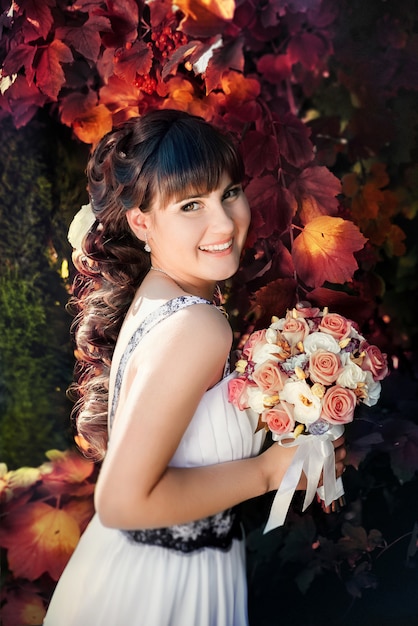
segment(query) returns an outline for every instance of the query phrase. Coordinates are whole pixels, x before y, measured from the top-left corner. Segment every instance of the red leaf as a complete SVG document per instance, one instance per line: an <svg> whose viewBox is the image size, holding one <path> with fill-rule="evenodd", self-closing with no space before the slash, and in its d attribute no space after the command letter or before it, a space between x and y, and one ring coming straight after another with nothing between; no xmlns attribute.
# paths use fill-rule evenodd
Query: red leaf
<svg viewBox="0 0 418 626"><path fill-rule="evenodd" d="M292 255L296 271L303 282L310 286L318 287L327 281L333 283L341 284L351 280L358 266L353 254L364 246L366 240L357 227L350 221L334 217L322 216L314 219L306 225L293 244Z"/></svg>
<svg viewBox="0 0 418 626"><path fill-rule="evenodd" d="M78 118L83 117L97 105L97 93L89 89L87 93L75 92L69 94L61 98L60 99L60 118L62 123L71 127L74 121Z"/></svg>
<svg viewBox="0 0 418 626"><path fill-rule="evenodd" d="M319 287L311 291L306 294L306 299L316 306L323 308L326 306L331 310L336 311L348 318L355 321L361 326L372 317L375 305L372 298L369 300L364 297L353 296L341 291L334 290L323 287Z"/></svg>
<svg viewBox="0 0 418 626"><path fill-rule="evenodd" d="M32 581L38 578L46 571L54 580L58 580L80 537L80 530L77 521L64 511L41 502L32 502L10 513L4 523L0 532L1 545L8 548L7 556L10 569L15 577L22 577Z"/></svg>
<svg viewBox="0 0 418 626"><path fill-rule="evenodd" d="M207 94L217 88L220 84L223 76L226 71L235 70L242 72L244 68L243 41L240 37L216 49L210 59L205 73L206 91Z"/></svg>
<svg viewBox="0 0 418 626"><path fill-rule="evenodd" d="M20 6L21 11L25 14L25 21L22 27L22 32L25 42L29 42L41 38L46 39L49 33L54 21L51 11L49 7L55 7L56 3L55 0L23 0Z"/></svg>
<svg viewBox="0 0 418 626"><path fill-rule="evenodd" d="M162 78L164 79L171 74L175 74L180 63L187 62L187 67L191 67L200 60L201 57L211 48L213 44L220 40L218 38L212 38L205 42L202 42L198 40L193 40L175 50L171 57L164 65L162 71Z"/></svg>
<svg viewBox="0 0 418 626"><path fill-rule="evenodd" d="M316 217L323 215L336 215L338 208L338 201L336 196L341 193L341 181L335 176L324 166L313 166L303 170L295 180L291 183L290 188L298 201L300 208L300 218L303 224L306 224Z"/></svg>
<svg viewBox="0 0 418 626"><path fill-rule="evenodd" d="M290 58L287 54L267 54L262 56L257 63L257 71L268 81L274 84L276 84L291 77L292 69L292 64Z"/></svg>
<svg viewBox="0 0 418 626"><path fill-rule="evenodd" d="M277 136L280 152L289 164L293 165L298 168L303 167L313 159L313 146L309 139L311 130L301 121L295 116L288 112L280 121L277 125Z"/></svg>
<svg viewBox="0 0 418 626"><path fill-rule="evenodd" d="M19 44L19 45L11 49L4 60L3 73L9 76L18 72L22 66L25 68L25 73L28 83L31 84L34 76L33 62L37 47L25 44Z"/></svg>
<svg viewBox="0 0 418 626"><path fill-rule="evenodd" d="M71 62L73 58L71 51L64 43L56 39L43 50L36 71L36 81L39 89L53 100L57 100L58 94L65 81L65 76L62 68L61 63Z"/></svg>
<svg viewBox="0 0 418 626"><path fill-rule="evenodd" d="M95 15L100 15L109 18L111 25L111 31L102 34L103 46L111 48L118 48L123 46L128 42L132 42L136 40L138 35L139 17L138 3L134 0L110 0L106 3L108 8L107 10L97 10ZM103 5L103 1L98 4Z"/></svg>
<svg viewBox="0 0 418 626"><path fill-rule="evenodd" d="M257 320L256 328L263 328L268 326L271 322L271 317L274 315L280 316L284 315L287 309L291 309L295 304L295 292L296 284L294 279L290 278L281 278L267 284L255 293L252 299L252 307L250 313L256 314Z"/></svg>
<svg viewBox="0 0 418 626"><path fill-rule="evenodd" d="M245 189L250 205L254 211L258 211L262 216L263 226L257 230L258 237L267 238L274 232L282 233L288 230L297 207L296 201L292 193L280 185L273 175L267 175L261 178L254 178Z"/></svg>
<svg viewBox="0 0 418 626"><path fill-rule="evenodd" d="M6 93L7 100L16 128L22 127L30 121L40 107L44 106L48 98L39 91L38 87L34 84L29 85L26 79L23 75L19 75L16 80L9 88Z"/></svg>
<svg viewBox="0 0 418 626"><path fill-rule="evenodd" d="M321 62L328 51L328 47L323 40L313 33L305 33L307 32L293 36L288 46L288 54L293 64L299 62L309 70L314 70Z"/></svg>
<svg viewBox="0 0 418 626"><path fill-rule="evenodd" d="M136 41L130 48L124 49L117 54L117 63L115 63L114 70L115 75L129 83L134 83L137 74L142 75L148 74L151 68L153 55L152 51L144 41Z"/></svg>
<svg viewBox="0 0 418 626"><path fill-rule="evenodd" d="M257 131L249 131L245 136L241 143L245 164L246 171L250 177L255 177L261 175L265 169L272 171L277 170L278 166L279 150L277 142L274 136L261 133Z"/></svg>
<svg viewBox="0 0 418 626"><path fill-rule="evenodd" d="M228 22L233 18L235 7L235 0L177 0L176 4L186 17L181 21L181 30L192 37L205 38L219 34L223 32Z"/></svg>
<svg viewBox="0 0 418 626"><path fill-rule="evenodd" d="M4 598L6 602L1 609L2 625L5 626L29 625L42 624L45 616L45 609L41 596L31 590L25 585L24 589L20 588L5 589Z"/></svg>
<svg viewBox="0 0 418 626"><path fill-rule="evenodd" d="M60 27L56 29L56 38L62 40L69 45L71 45L75 50L88 59L96 62L100 53L101 41L100 31L107 31L111 29L110 21L107 18L99 16L93 16L87 20L84 24L73 27Z"/></svg>
<svg viewBox="0 0 418 626"><path fill-rule="evenodd" d="M105 134L111 130L113 125L112 120L112 115L108 108L103 104L99 104L74 120L72 126L75 135L82 141L89 144L94 144Z"/></svg>

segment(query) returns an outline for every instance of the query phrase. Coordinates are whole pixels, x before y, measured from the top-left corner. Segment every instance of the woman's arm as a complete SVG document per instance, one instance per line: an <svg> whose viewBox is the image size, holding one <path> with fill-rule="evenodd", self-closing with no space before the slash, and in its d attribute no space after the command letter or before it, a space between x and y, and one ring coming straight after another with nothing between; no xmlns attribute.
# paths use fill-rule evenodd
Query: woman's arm
<svg viewBox="0 0 418 626"><path fill-rule="evenodd" d="M127 371L128 379L113 429L110 445L98 479L95 500L98 513L103 523L108 526L127 529L160 527L183 523L202 518L278 487L285 472L295 453L295 449L274 446L258 457L197 468L173 468L168 465L205 391L218 381L228 353L231 339L230 329L226 321L215 309L202 305L185 309L163 323L142 341L140 348L134 356L134 366Z"/></svg>

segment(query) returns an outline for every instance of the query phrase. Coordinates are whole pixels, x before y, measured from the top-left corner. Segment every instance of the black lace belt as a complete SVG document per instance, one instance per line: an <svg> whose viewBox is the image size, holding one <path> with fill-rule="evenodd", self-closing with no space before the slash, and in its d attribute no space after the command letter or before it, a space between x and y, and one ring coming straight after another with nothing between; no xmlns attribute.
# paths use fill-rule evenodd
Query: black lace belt
<svg viewBox="0 0 418 626"><path fill-rule="evenodd" d="M130 539L138 543L159 546L182 552L187 553L207 547L228 550L234 538L242 539L242 532L236 511L232 508L220 513L187 524L177 525L165 528L122 531Z"/></svg>

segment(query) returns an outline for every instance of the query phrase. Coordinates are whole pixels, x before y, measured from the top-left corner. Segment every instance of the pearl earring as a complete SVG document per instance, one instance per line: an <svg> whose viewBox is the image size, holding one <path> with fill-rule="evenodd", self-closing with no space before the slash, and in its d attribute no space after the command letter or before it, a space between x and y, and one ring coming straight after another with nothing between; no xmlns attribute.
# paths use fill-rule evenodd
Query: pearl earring
<svg viewBox="0 0 418 626"><path fill-rule="evenodd" d="M144 250L148 253L152 252L151 251L151 247L149 245L147 235L145 235L145 241Z"/></svg>

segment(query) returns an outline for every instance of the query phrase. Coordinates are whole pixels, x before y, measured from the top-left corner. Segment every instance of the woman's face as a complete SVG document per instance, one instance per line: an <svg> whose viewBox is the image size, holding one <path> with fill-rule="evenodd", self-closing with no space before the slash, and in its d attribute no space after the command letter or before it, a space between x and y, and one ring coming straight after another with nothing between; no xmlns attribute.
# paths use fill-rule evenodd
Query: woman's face
<svg viewBox="0 0 418 626"><path fill-rule="evenodd" d="M148 214L147 230L148 242L151 248L151 261L153 265L162 269L193 294L193 287L201 292L204 285L213 283L230 277L237 271L250 220L250 211L247 199L240 184L233 184L228 174L224 174L217 189L206 194L173 199L165 207L160 205L158 195L155 200L152 211Z"/></svg>

